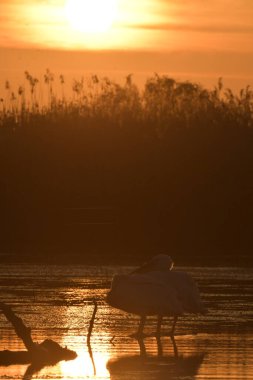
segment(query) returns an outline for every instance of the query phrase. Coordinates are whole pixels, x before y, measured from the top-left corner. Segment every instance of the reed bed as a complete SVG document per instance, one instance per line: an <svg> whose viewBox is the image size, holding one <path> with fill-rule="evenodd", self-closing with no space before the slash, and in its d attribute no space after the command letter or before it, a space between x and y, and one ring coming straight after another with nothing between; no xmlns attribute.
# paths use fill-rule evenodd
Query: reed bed
<svg viewBox="0 0 253 380"><path fill-rule="evenodd" d="M5 96L0 105L0 174L1 222L0 251L13 253L15 260L36 260L41 253L41 260L54 260L62 263L64 253L67 261L72 259L75 252L78 263L85 261L90 251L90 257L99 261L118 260L126 254L146 257L146 253L170 252L182 260L199 265L200 261L228 265L252 265L253 165L253 93L249 86L236 94L225 88L221 79L213 89L207 89L196 83L177 81L168 77L155 74L147 80L143 89L138 88L131 75L126 76L124 83L119 84L105 77L101 78L95 75L73 81L70 94L68 90L70 86L62 75L58 77L47 69L42 82L26 71L25 84L14 90L8 80L5 85Z"/></svg>
<svg viewBox="0 0 253 380"><path fill-rule="evenodd" d="M57 76L48 69L44 75L43 82L26 71L25 75L26 85L13 89L9 81L5 82L5 96L1 99L0 110L0 128L13 128L59 124L71 125L75 124L84 126L91 125L108 125L119 128L126 128L141 127L142 131L148 132L160 137L164 136L170 128L204 128L208 127L237 128L251 128L253 124L253 92L249 85L236 94L230 89L224 87L221 77L214 89L208 89L197 83L177 81L167 76L155 74L146 80L144 89L140 90L134 82L132 75L128 75L123 84L116 83L108 78L95 75L85 78L73 80L71 92L67 94L65 79L63 75Z"/></svg>

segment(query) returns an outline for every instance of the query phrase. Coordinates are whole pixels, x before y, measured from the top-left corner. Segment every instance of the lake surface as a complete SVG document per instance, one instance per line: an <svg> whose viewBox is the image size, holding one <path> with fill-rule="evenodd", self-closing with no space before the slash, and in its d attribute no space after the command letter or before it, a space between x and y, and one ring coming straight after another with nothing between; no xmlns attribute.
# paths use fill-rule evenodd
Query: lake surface
<svg viewBox="0 0 253 380"><path fill-rule="evenodd" d="M129 336L137 329L139 317L121 312L106 305L104 299L110 285L110 281L114 273L126 273L133 268L127 267L119 267L24 265L0 265L0 300L12 306L14 310L32 330L34 341L40 342L47 338L53 339L62 345L77 351L78 357L74 360L61 362L54 366L42 368L38 373L26 365L0 366L0 379L57 379L72 380L76 379L149 380L195 380L209 379L244 380L253 379L253 268L176 268L191 273L198 283L204 301L209 310L206 316L185 316L179 319L176 329L175 345L168 336L163 336L159 342L153 337L148 337L140 343ZM10 323L0 313L0 350L24 350L23 343L17 338ZM87 346L87 334L94 307L93 298L98 302L98 308L91 338L90 352ZM155 317L150 317L147 322L146 333L155 332ZM162 331L167 332L172 321L167 319Z"/></svg>

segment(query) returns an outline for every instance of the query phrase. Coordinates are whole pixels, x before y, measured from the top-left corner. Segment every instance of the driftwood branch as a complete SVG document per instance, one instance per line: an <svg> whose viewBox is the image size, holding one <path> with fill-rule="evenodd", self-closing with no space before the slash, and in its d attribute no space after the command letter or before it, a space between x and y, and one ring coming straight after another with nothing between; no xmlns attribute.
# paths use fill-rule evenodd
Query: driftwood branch
<svg viewBox="0 0 253 380"><path fill-rule="evenodd" d="M33 341L31 337L31 330L29 327L25 326L21 318L15 315L16 314L12 311L11 307L1 302L0 303L0 309L3 313L7 319L12 325L17 335L23 342L27 350L27 351L32 352L36 349L36 345Z"/></svg>
<svg viewBox="0 0 253 380"><path fill-rule="evenodd" d="M70 350L66 347L65 348L61 347L58 343L52 340L48 339L44 340L41 344L34 343L31 334L31 328L26 326L23 321L20 317L16 316L11 307L4 303L0 302L0 309L3 313L7 319L12 325L18 337L22 340L27 351L21 351L15 352L7 350L3 351L0 351L0 364L4 365L8 365L18 363L39 363L43 366L44 365L48 365L56 363L61 360L70 360L75 359L77 355L74 351Z"/></svg>

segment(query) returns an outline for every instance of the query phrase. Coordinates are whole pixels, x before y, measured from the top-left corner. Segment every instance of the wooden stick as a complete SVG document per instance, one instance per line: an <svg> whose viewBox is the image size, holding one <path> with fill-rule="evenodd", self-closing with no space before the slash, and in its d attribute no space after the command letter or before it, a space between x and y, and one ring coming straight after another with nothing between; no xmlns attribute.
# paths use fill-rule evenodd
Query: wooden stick
<svg viewBox="0 0 253 380"><path fill-rule="evenodd" d="M93 300L94 308L92 316L90 321L87 338L87 344L88 350L93 367L94 375L95 377L96 375L96 368L93 356L92 348L91 347L90 340L94 324L96 314L97 310L97 304L96 300Z"/></svg>
<svg viewBox="0 0 253 380"><path fill-rule="evenodd" d="M97 304L96 300L93 300L94 308L92 316L90 322L88 332L87 339L87 343L90 344L90 339L92 332L94 324L96 314L97 310Z"/></svg>

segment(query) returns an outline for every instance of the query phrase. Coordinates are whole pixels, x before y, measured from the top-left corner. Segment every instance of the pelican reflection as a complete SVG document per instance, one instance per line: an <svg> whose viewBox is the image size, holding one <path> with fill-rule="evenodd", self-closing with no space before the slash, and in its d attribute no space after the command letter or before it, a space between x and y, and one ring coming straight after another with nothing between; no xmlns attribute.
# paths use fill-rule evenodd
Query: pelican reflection
<svg viewBox="0 0 253 380"><path fill-rule="evenodd" d="M161 341L159 337L156 338L157 344L157 356L152 356L148 355L143 338L138 340L140 351L140 355L129 355L120 357L116 359L110 359L107 363L107 368L110 373L111 380L117 380L129 378L143 379L147 380L151 379L164 380L171 379L178 380L190 377L193 380L197 375L205 355L204 353L198 353L186 356L179 354L176 342L174 338L171 338L171 342L173 347L173 353L169 355L163 355L163 349Z"/></svg>

